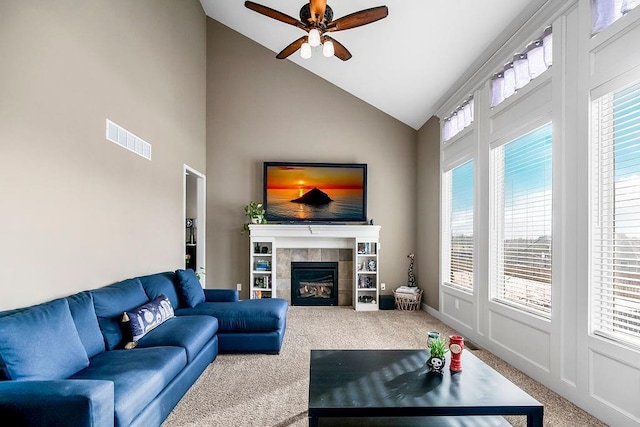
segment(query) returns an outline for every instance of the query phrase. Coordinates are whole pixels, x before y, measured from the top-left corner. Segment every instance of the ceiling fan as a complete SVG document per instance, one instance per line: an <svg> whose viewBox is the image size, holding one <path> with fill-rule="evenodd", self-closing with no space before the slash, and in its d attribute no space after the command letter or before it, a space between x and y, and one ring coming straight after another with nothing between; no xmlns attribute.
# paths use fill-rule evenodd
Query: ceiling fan
<svg viewBox="0 0 640 427"><path fill-rule="evenodd" d="M333 12L326 0L310 0L309 4L304 4L300 10L300 20L268 7L249 1L245 1L245 7L266 16L304 30L307 34L294 41L282 50L276 57L280 59L286 58L301 48L302 58L309 58L311 54L311 48L323 44L323 54L328 57L335 56L344 61L349 60L353 55L340 43L328 35L328 33L345 30L365 25L379 20L388 16L388 9L385 5L363 10L350 14L333 21Z"/></svg>

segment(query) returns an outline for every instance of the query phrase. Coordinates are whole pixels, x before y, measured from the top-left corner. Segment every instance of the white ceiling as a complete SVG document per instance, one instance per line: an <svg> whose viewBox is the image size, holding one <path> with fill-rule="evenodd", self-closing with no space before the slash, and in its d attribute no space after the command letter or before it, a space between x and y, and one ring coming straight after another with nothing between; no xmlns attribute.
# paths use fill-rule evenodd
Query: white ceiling
<svg viewBox="0 0 640 427"><path fill-rule="evenodd" d="M334 38L343 44L354 56L348 61L344 62L336 58L325 58L318 49L309 60L301 59L298 51L288 59L415 129L419 129L435 112L461 78L467 77L494 51L530 16L543 4L544 0L356 0L333 2L329 1L335 19L360 10L382 5L389 6L389 17L365 26L331 34ZM259 14L244 7L244 0L200 0L207 15L273 51L274 56L290 43L304 34L302 30ZM305 0L257 0L256 2L280 11L297 19Z"/></svg>

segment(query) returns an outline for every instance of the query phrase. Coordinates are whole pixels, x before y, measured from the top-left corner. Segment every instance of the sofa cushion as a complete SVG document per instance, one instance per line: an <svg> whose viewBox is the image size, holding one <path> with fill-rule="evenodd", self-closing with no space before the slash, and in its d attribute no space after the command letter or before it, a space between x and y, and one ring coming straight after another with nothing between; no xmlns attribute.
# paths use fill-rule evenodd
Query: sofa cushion
<svg viewBox="0 0 640 427"><path fill-rule="evenodd" d="M123 321L127 321L130 325L132 340L135 342L142 338L147 333L155 328L167 320L174 317L174 311L169 300L165 295L162 294L153 300L133 310L124 312Z"/></svg>
<svg viewBox="0 0 640 427"><path fill-rule="evenodd" d="M143 349L106 351L97 355L91 359L89 367L73 375L71 379L108 380L114 383L115 426L129 426L134 419L184 368L187 362L185 349L178 347L156 347Z"/></svg>
<svg viewBox="0 0 640 427"><path fill-rule="evenodd" d="M176 285L181 302L185 307L194 307L205 301L204 291L194 271L190 269L185 270L176 270L177 281Z"/></svg>
<svg viewBox="0 0 640 427"><path fill-rule="evenodd" d="M174 309L179 308L179 299L176 287L177 278L175 272L163 272L139 277L142 285L150 300L152 300L163 294L168 297Z"/></svg>
<svg viewBox="0 0 640 427"><path fill-rule="evenodd" d="M106 347L110 350L123 347L126 341L130 340L130 330L123 331L121 320L125 311L132 310L148 302L148 298L138 278L125 280L102 288L91 291L93 296L95 309L100 327L105 340Z"/></svg>
<svg viewBox="0 0 640 427"><path fill-rule="evenodd" d="M87 354L78 334L66 299L58 299L47 303L31 307L11 315L0 318L0 356L5 368L5 375L11 380L38 380L65 379L89 365Z"/></svg>
<svg viewBox="0 0 640 427"><path fill-rule="evenodd" d="M90 292L85 291L70 296L66 298L69 305L70 311L80 338L89 358L90 358L101 352L105 351L104 339L100 330L94 307L93 298Z"/></svg>
<svg viewBox="0 0 640 427"><path fill-rule="evenodd" d="M218 329L218 322L216 318L209 316L183 316L172 318L147 334L137 342L137 348L142 348L162 346L179 346L186 350L189 364L196 357L201 350L215 335Z"/></svg>
<svg viewBox="0 0 640 427"><path fill-rule="evenodd" d="M2 358L0 354L0 381L9 380L11 379L8 374L6 366L3 359ZM0 313L0 317L3 317L11 315L17 313L21 312L27 309L28 308L24 307L22 308L13 309L2 311Z"/></svg>
<svg viewBox="0 0 640 427"><path fill-rule="evenodd" d="M279 330L283 328L285 324L288 305L286 300L278 298L272 298L268 299L255 299L236 302L207 302L200 304L194 308L183 308L176 310L175 314L179 316L186 315L209 315L217 318L219 325L219 332L269 332Z"/></svg>
<svg viewBox="0 0 640 427"><path fill-rule="evenodd" d="M234 302L239 301L239 291L232 289L204 289L205 297L205 301L210 302Z"/></svg>

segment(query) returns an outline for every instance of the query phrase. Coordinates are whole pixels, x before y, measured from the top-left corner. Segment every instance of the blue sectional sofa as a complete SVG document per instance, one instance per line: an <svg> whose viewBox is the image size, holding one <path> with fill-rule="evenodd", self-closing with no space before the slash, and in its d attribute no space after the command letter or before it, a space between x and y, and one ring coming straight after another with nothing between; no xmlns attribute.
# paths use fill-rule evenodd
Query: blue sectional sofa
<svg viewBox="0 0 640 427"><path fill-rule="evenodd" d="M178 270L130 279L101 288L80 293L31 307L0 312L0 419L4 425L55 426L156 426L161 424L185 393L220 352L246 352L279 353L286 326L287 301L279 299L239 301L237 292L229 290L203 290L192 271Z"/></svg>

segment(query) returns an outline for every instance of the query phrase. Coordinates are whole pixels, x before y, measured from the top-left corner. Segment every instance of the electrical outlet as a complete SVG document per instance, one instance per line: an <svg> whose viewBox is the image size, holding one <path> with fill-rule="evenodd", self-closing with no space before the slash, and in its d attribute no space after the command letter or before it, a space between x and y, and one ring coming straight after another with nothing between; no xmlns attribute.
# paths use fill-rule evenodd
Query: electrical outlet
<svg viewBox="0 0 640 427"><path fill-rule="evenodd" d="M385 289L386 291L386 283L381 283L380 286L380 290L384 291Z"/></svg>
<svg viewBox="0 0 640 427"><path fill-rule="evenodd" d="M237 291L241 291L242 289L242 285L241 283L237 283Z"/></svg>
<svg viewBox="0 0 640 427"><path fill-rule="evenodd" d="M455 301L455 309L459 309L459 301L457 298Z"/></svg>

